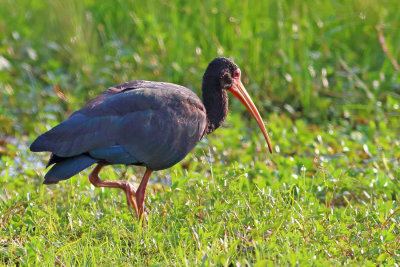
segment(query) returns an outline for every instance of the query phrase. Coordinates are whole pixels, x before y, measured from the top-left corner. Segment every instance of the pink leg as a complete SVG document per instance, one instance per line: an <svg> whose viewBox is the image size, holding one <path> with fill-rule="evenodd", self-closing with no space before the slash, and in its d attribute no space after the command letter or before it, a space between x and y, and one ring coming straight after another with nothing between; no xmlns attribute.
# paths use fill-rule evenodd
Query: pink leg
<svg viewBox="0 0 400 267"><path fill-rule="evenodd" d="M147 168L140 184L136 192L136 201L138 209L139 217L140 219L144 212L144 205L145 193L148 182L153 170Z"/></svg>
<svg viewBox="0 0 400 267"><path fill-rule="evenodd" d="M99 187L119 188L123 190L125 192L128 204L130 210L132 205L137 216L139 216L138 210L136 202L132 197L136 197L136 193L132 186L128 181L124 180L119 180L115 181L109 180L101 180L98 175L100 171L104 165L100 163L93 169L93 170L91 174L89 176L89 180L94 186Z"/></svg>

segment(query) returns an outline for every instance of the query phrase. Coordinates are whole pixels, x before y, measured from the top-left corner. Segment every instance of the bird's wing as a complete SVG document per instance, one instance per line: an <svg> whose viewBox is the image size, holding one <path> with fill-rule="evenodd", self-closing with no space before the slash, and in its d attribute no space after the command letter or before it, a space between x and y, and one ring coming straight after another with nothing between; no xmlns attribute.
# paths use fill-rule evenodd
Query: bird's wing
<svg viewBox="0 0 400 267"><path fill-rule="evenodd" d="M119 145L108 147L89 151L89 155L93 158L113 164L134 164L139 165L142 163L138 160L132 155L127 151L125 150L123 146Z"/></svg>
<svg viewBox="0 0 400 267"><path fill-rule="evenodd" d="M139 161L149 162L153 159L157 160L157 150L164 159L165 164L177 159L183 153L187 154L199 140L204 131L206 120L204 107L198 97L188 89L176 85L150 82L141 82L141 86L136 86L133 91L127 87L123 89L116 87L111 88L87 103L85 107L74 113L66 120L37 138L30 147L33 152L49 151L60 157L69 157L98 150L107 149L114 146L120 146ZM169 149L180 135L184 138L180 142L191 143L179 149L178 144ZM172 150L170 157L174 159L165 159L165 154L168 149ZM158 163L164 161L159 159Z"/></svg>

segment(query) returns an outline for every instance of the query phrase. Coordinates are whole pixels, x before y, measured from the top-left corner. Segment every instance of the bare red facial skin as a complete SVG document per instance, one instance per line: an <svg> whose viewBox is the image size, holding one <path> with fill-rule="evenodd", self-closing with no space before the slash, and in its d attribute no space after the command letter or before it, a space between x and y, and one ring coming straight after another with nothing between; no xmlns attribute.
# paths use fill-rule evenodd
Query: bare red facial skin
<svg viewBox="0 0 400 267"><path fill-rule="evenodd" d="M239 68L238 68L234 71L233 75L233 79L234 79L232 87L227 90L230 92L241 101L241 102L247 109L256 121L264 136L266 140L270 153L272 153L272 148L270 140L267 132L264 125L262 118L259 113L256 107L251 99L242 83L240 78L241 76L241 72Z"/></svg>

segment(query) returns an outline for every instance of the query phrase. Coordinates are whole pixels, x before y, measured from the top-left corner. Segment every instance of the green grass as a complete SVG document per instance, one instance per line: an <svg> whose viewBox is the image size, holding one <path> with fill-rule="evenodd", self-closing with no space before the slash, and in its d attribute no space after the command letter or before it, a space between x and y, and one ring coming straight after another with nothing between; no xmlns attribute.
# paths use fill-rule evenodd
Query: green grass
<svg viewBox="0 0 400 267"><path fill-rule="evenodd" d="M121 1L75 1L4 0L0 5L0 265L165 265L292 265L393 265L400 262L400 182L400 78L395 61L400 62L400 18L397 1L291 1L208 1L189 3L175 0L135 2ZM128 80L145 79L179 83L199 92L202 74L209 61L219 55L233 57L243 71L243 81L267 123L275 153L268 155L261 133L237 100L230 100L231 113L223 127L211 135L180 163L170 169L154 173L146 202L148 213L146 226L141 226L129 213L122 191L93 188L87 180L88 170L67 181L51 186L42 185L47 154L33 154L26 149L36 136L58 123L106 87ZM143 172L141 168L118 166L106 168L101 174L103 178L139 181Z"/></svg>

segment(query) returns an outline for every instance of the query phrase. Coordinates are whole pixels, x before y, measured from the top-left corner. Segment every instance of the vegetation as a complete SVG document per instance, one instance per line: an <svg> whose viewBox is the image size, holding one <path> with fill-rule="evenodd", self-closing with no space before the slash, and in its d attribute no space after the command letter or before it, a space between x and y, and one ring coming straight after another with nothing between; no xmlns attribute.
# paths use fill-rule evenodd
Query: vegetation
<svg viewBox="0 0 400 267"><path fill-rule="evenodd" d="M302 1L280 0L220 1L210 0L191 2L174 0L122 1L73 0L69 1L29 0L3 0L0 4L0 265L189 265L234 265L238 266L350 264L359 265L393 265L400 261L400 209L399 205L400 177L400 17L398 0L370 1ZM173 168L155 173L148 191L147 221L143 227L129 212L121 191L92 188L87 180L88 170L64 182L49 186L41 186L48 154L35 155L27 149L35 137L61 121L91 98L109 86L129 80L142 79L174 82L188 87L199 93L202 75L208 63L216 56L231 56L242 69L244 83L267 123L275 151L269 156L256 124L245 113L238 101L230 100L231 113L224 127L202 141L193 152ZM143 170L135 167L116 166L106 168L101 177L140 180Z"/></svg>

